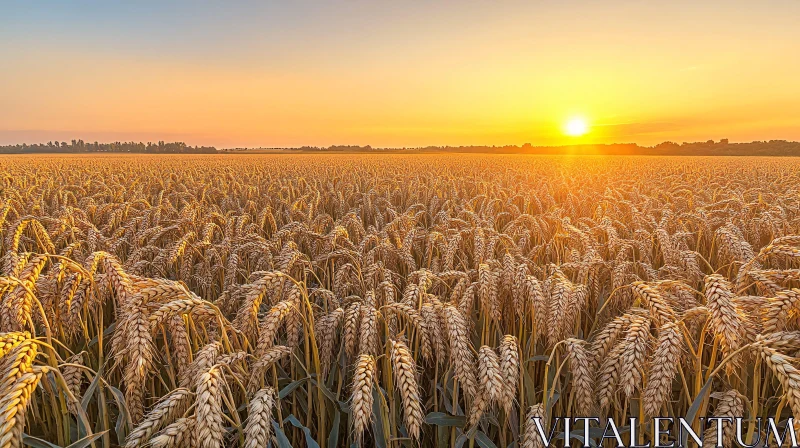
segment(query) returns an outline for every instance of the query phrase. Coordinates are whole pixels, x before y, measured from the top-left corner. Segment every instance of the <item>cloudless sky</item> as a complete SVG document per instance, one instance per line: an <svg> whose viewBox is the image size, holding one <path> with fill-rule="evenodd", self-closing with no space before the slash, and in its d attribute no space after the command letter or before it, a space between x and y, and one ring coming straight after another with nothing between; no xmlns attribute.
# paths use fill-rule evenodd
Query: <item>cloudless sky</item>
<svg viewBox="0 0 800 448"><path fill-rule="evenodd" d="M0 144L62 140L178 140L221 147L353 144L380 146L619 142L657 143L663 141L800 139L800 0L552 1L392 1L169 2L47 1L23 2L0 0ZM563 123L578 115L591 123L590 133L580 138L564 136Z"/></svg>

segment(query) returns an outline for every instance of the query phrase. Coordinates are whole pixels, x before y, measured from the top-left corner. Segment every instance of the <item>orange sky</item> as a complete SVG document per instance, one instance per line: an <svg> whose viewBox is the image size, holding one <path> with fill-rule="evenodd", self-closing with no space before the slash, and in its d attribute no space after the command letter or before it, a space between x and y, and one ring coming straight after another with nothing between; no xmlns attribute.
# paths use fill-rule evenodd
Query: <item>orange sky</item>
<svg viewBox="0 0 800 448"><path fill-rule="evenodd" d="M0 144L83 138L87 140L178 140L221 147L355 144L379 146L623 142L651 144L663 141L800 139L800 1L765 1L641 2L614 0L601 2L567 1L549 4L538 2L346 2L333 6L328 2L302 1L290 4L152 3L118 6L100 2L16 4L0 20ZM592 130L580 139L563 135L562 124L575 115L587 118Z"/></svg>

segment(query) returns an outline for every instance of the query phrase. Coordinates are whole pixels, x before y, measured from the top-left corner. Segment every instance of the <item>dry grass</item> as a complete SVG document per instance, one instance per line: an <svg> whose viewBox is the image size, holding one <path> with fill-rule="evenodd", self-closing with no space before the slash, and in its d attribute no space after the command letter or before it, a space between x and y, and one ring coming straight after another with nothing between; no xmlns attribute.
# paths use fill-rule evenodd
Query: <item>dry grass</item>
<svg viewBox="0 0 800 448"><path fill-rule="evenodd" d="M800 243L800 162L791 159L659 158L591 158L459 155L266 155L260 156L0 157L0 306L0 448L23 445L23 433L61 446L113 446L194 447L302 445L311 437L321 446L464 446L468 443L541 447L534 421L563 415L626 418L688 414L745 417L747 441L756 436L755 417L800 415ZM707 431L696 417L691 423L699 435ZM649 426L639 431L643 439L653 434Z"/></svg>

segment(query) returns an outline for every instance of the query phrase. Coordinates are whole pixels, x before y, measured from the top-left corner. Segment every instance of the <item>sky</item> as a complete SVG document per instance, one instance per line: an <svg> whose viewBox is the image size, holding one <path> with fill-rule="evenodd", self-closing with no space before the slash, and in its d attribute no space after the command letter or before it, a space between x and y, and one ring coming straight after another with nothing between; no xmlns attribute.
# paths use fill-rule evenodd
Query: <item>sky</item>
<svg viewBox="0 0 800 448"><path fill-rule="evenodd" d="M149 1L47 1L25 2L0 0L0 144L33 143L80 138L89 141L183 141L191 145L278 147L343 144L400 147L456 145L560 144L628 142L650 145L664 141L800 139L800 0L549 1L261 1L257 2ZM577 119L589 125L583 136L565 135L565 123Z"/></svg>

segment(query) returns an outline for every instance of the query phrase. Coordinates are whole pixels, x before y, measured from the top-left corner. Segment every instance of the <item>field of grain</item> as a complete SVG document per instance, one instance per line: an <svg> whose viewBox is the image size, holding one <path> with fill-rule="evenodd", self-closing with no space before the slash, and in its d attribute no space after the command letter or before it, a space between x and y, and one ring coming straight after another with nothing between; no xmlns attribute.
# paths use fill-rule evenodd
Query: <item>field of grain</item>
<svg viewBox="0 0 800 448"><path fill-rule="evenodd" d="M626 422L628 417L683 416L702 437L701 416L743 416L747 441L761 436L755 417L800 417L800 296L800 162L787 158L553 157L466 155L339 155L117 156L12 156L0 158L0 295L0 447L183 447L422 446L541 447L534 417L598 416ZM637 438L650 439L653 429L643 426ZM733 426L725 426L725 438L731 441Z"/></svg>

